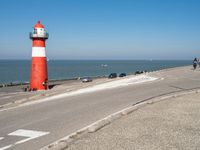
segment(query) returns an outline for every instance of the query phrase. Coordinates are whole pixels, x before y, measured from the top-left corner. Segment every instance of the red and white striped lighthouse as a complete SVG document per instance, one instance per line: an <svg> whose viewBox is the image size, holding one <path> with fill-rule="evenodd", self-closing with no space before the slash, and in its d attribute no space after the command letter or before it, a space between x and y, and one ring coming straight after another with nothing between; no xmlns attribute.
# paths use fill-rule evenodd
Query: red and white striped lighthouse
<svg viewBox="0 0 200 150"><path fill-rule="evenodd" d="M30 33L30 38L32 41L32 62L31 66L30 83L30 89L31 91L40 90L44 90L48 89L48 79L47 64L45 48L45 40L48 39L48 34L45 30L43 25L42 25L39 20L37 24L35 24L33 32Z"/></svg>

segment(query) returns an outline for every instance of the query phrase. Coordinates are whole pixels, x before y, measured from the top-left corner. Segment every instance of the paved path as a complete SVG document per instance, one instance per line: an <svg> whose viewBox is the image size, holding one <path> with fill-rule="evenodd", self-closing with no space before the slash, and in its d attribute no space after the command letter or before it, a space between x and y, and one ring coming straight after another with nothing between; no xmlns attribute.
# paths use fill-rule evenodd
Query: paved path
<svg viewBox="0 0 200 150"><path fill-rule="evenodd" d="M85 135L73 144L69 146L66 150L170 150L198 150L200 147L200 94L193 93L195 94L185 95L180 97L174 98L169 99L155 103L151 105L147 105L120 119L94 133Z"/></svg>
<svg viewBox="0 0 200 150"><path fill-rule="evenodd" d="M193 88L200 87L200 71L195 71L191 70L191 67L183 67L179 68L173 69L152 73L149 75L165 79L162 80L135 85L131 85L124 87L120 87L112 89L103 90L94 92L59 98L51 101L29 105L12 109L5 111L0 111L0 150L6 149L7 148L19 150L36 150L61 138L104 117L140 101L162 94Z"/></svg>

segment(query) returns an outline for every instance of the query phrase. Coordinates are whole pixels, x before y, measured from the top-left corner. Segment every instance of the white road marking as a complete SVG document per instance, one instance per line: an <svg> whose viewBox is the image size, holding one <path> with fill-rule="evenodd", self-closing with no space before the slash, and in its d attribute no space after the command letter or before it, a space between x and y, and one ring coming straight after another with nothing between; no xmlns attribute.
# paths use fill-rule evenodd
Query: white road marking
<svg viewBox="0 0 200 150"><path fill-rule="evenodd" d="M126 86L139 84L154 81L158 79L159 78L153 77L151 77L147 75L137 75L139 76L134 76L125 78L123 79L112 81L109 82L96 85L86 88L80 89L75 91L64 93L49 97L41 99L37 101L28 102L21 105L22 106L26 106L34 104L36 104L44 102L51 101L55 99L64 98L64 97L73 96L81 94L95 92L95 91L99 91L103 90L116 88L120 87L124 87Z"/></svg>
<svg viewBox="0 0 200 150"><path fill-rule="evenodd" d="M10 145L0 148L0 150L5 150L12 147L14 145Z"/></svg>
<svg viewBox="0 0 200 150"><path fill-rule="evenodd" d="M7 135L15 136L19 136L28 137L27 139L22 140L15 143L15 145L18 144L20 144L36 138L49 134L49 132L43 132L39 131L27 130L20 129L18 130L13 132Z"/></svg>
<svg viewBox="0 0 200 150"><path fill-rule="evenodd" d="M21 141L16 142L13 144L3 147L0 148L0 150L5 150L19 144L21 144L25 142L29 141L33 139L38 138L45 135L49 134L49 132L44 132L40 131L28 130L20 129L13 132L8 134L8 136L16 136L27 137L23 140L19 140ZM5 139L2 137L0 137L0 140Z"/></svg>
<svg viewBox="0 0 200 150"><path fill-rule="evenodd" d="M0 137L0 140L3 140L4 138L5 137Z"/></svg>
<svg viewBox="0 0 200 150"><path fill-rule="evenodd" d="M140 75L136 76L131 76L126 78L113 81L96 85L86 88L80 89L78 90L65 93L57 94L57 95L44 98L38 99L37 101L33 101L22 104L18 106L2 109L0 109L0 112L10 110L21 107L26 106L32 105L54 100L57 99L66 97L73 96L85 93L89 93L102 90L111 89L119 87L122 87L137 84L145 83L147 82L151 82L159 79L162 80L162 79L154 77L153 77L146 75Z"/></svg>

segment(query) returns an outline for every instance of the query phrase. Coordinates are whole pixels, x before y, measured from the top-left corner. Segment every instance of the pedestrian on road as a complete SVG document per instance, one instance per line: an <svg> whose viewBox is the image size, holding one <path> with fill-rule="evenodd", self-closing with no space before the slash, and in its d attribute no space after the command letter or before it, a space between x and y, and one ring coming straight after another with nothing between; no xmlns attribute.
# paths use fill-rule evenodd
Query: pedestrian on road
<svg viewBox="0 0 200 150"><path fill-rule="evenodd" d="M193 61L193 65L194 71L196 69L198 62L196 57Z"/></svg>

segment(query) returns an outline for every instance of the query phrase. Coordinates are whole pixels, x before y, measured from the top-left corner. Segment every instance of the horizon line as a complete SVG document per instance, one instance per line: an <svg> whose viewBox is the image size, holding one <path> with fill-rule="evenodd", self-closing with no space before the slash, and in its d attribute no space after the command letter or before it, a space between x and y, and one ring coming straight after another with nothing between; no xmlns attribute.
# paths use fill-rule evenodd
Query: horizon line
<svg viewBox="0 0 200 150"><path fill-rule="evenodd" d="M178 61L189 60L194 60L192 59L50 59L50 61L60 61L58 60L63 61L132 61L136 60L137 62L137 60L152 61L175 61L180 60ZM11 60L15 61L20 60L31 61L31 59L0 59L1 60L8 60L13 61Z"/></svg>

